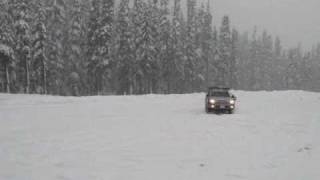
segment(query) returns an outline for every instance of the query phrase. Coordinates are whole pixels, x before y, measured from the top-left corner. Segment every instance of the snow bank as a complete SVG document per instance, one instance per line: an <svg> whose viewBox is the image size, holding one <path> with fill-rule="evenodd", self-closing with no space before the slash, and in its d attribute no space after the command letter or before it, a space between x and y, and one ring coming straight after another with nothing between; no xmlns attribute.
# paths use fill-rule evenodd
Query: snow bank
<svg viewBox="0 0 320 180"><path fill-rule="evenodd" d="M235 115L217 115L204 113L204 94L174 95L120 96L100 97L82 97L78 98L30 95L12 95L0 94L0 179L7 180L36 179L56 180L60 179L77 180L98 180L102 179L115 180L210 180L214 179L225 180L239 179L260 180L278 179L283 180L299 180L303 179L314 180L320 179L320 173L318 169L320 165L320 94L298 91L276 92L237 92L238 102L238 108Z"/></svg>

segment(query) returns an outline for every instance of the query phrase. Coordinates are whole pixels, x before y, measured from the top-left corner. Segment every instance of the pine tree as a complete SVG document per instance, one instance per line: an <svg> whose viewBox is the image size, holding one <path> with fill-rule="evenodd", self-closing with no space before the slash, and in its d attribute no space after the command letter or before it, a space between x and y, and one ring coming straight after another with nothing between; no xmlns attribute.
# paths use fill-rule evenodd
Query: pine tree
<svg viewBox="0 0 320 180"><path fill-rule="evenodd" d="M274 53L276 57L280 57L282 54L282 49L281 42L279 38L280 37L276 37L274 47Z"/></svg>
<svg viewBox="0 0 320 180"><path fill-rule="evenodd" d="M250 83L249 81L250 87L254 90L258 90L257 79L259 71L258 67L259 55L259 43L257 37L257 28L255 27L252 37L252 41L250 47L250 56L249 54L250 61L249 65L251 65L247 68L249 68L250 74L248 77L250 78Z"/></svg>
<svg viewBox="0 0 320 180"><path fill-rule="evenodd" d="M14 55L13 57L13 52L12 48L8 46L1 43L0 44L0 63L2 67L3 65L3 69L2 69L0 69L0 73L3 70L4 70L4 76L5 82L1 82L1 89L3 89L6 91L4 92L10 93L10 64L11 66Z"/></svg>
<svg viewBox="0 0 320 180"><path fill-rule="evenodd" d="M230 77L231 75L230 81L231 79L231 86L229 87L236 89L238 87L238 83L237 76L238 78L237 66L237 62L239 54L239 34L237 30L235 29L233 29L232 32L232 43L231 58L231 62L230 66L231 70L230 70L231 72Z"/></svg>
<svg viewBox="0 0 320 180"><path fill-rule="evenodd" d="M98 36L100 40L99 55L103 57L103 62L101 62L105 65L109 65L110 63L110 43L112 35L114 15L114 1L112 0L102 0L101 9L101 13L100 26L98 29Z"/></svg>
<svg viewBox="0 0 320 180"><path fill-rule="evenodd" d="M66 16L66 6L64 0L50 0L48 4L48 17L46 26L48 30L48 63L48 89L49 93L54 94L63 94L63 83L66 76L64 69L65 63L63 59L64 47L65 28L66 26L65 22Z"/></svg>
<svg viewBox="0 0 320 180"><path fill-rule="evenodd" d="M212 38L212 48L213 50L217 50L218 48L218 39L219 41L218 36L218 32L216 26L213 27Z"/></svg>
<svg viewBox="0 0 320 180"><path fill-rule="evenodd" d="M46 13L45 15L44 5L40 2L38 5L37 12L37 23L34 31L34 35L33 48L34 46L33 58L34 62L33 63L34 73L36 74L37 84L40 84L41 88L40 93L46 94L47 92L47 59L46 54L47 32L45 22Z"/></svg>
<svg viewBox="0 0 320 180"><path fill-rule="evenodd" d="M133 8L130 14L131 14L133 41L131 44L132 49L133 53L133 68L132 66L133 72L133 90L134 94L142 93L142 75L143 77L142 71L139 65L139 57L138 50L140 49L141 45L140 40L141 28L143 21L143 13L145 5L145 3L141 0L134 0L134 3Z"/></svg>
<svg viewBox="0 0 320 180"><path fill-rule="evenodd" d="M72 5L71 12L71 26L69 32L69 40L70 46L68 47L72 48L70 50L71 58L69 63L70 63L69 67L73 67L69 70L72 71L77 71L79 64L81 64L80 60L81 58L82 46L81 48L82 40L82 24L83 18L81 12L81 4L80 0L74 0L73 7Z"/></svg>
<svg viewBox="0 0 320 180"><path fill-rule="evenodd" d="M195 26L195 36L196 48L198 52L198 54L200 54L202 53L198 51L201 51L202 46L203 34L202 35L204 24L205 26L205 20L206 12L205 7L203 3L202 2L200 8L195 8L195 16L194 20Z"/></svg>
<svg viewBox="0 0 320 180"><path fill-rule="evenodd" d="M84 33L83 29L84 19L82 12L83 8L80 0L73 0L70 6L69 15L70 22L68 30L67 43L68 44L65 49L66 53L66 58L68 59L65 63L65 69L67 72L68 78L66 81L66 85L70 94L77 96L84 91L80 92L79 87L81 84L81 79L86 75L84 70L84 57L83 59L84 53L83 54L84 45L83 47L84 41Z"/></svg>
<svg viewBox="0 0 320 180"><path fill-rule="evenodd" d="M9 11L9 7L7 3L3 2L0 5L0 64L1 68L0 69L0 73L2 70L5 77L3 78L5 82L1 82L1 88L0 90L10 93L11 91L11 82L12 78L10 76L12 69L15 68L15 63L13 47L14 47L14 39L13 28L12 23L13 25L13 20L8 11Z"/></svg>
<svg viewBox="0 0 320 180"><path fill-rule="evenodd" d="M247 32L243 32L245 33L238 33L238 42L237 49L238 49L236 58L237 58L236 64L236 68L237 74L236 73L237 85L237 89L249 89L250 85L249 84L250 77L249 79L249 72L250 72L247 68L248 65L250 61L249 55L250 50L249 33Z"/></svg>
<svg viewBox="0 0 320 180"><path fill-rule="evenodd" d="M138 37L139 37L136 41L139 46L137 50L137 55L140 72L139 75L140 75L139 79L140 93L152 93L154 90L154 80L155 74L153 73L157 70L156 57L156 36L157 34L154 22L155 22L154 9L155 4L149 1L148 5L147 3L142 3L143 10L141 25L138 29Z"/></svg>
<svg viewBox="0 0 320 180"><path fill-rule="evenodd" d="M108 77L111 66L111 52L110 50L112 43L113 24L114 18L114 1L101 0L93 0L92 3L92 9L90 13L91 15L89 27L90 29L88 35L89 35L88 40L88 44L90 47L89 52L88 50L89 55L88 70L90 75L93 82L94 89L92 90L97 94L104 92L104 84L107 83L103 81L108 81Z"/></svg>
<svg viewBox="0 0 320 180"><path fill-rule="evenodd" d="M88 27L87 38L87 46L88 48L86 53L87 55L88 61L86 64L87 69L89 77L88 78L88 82L90 82L90 94L97 93L98 89L97 84L97 73L96 66L97 62L99 59L97 50L99 46L98 30L100 22L99 21L100 16L101 12L100 7L100 0L93 0L91 5L91 9L89 15Z"/></svg>
<svg viewBox="0 0 320 180"><path fill-rule="evenodd" d="M114 27L113 29L114 23L114 0L102 0L101 9L101 13L100 26L98 29L98 33L99 43L98 52L99 60L95 66L96 66L98 72L97 83L97 88L98 92L101 92L107 89L104 88L109 88L110 91L110 86L106 86L106 84L110 84L111 68L113 63L112 54L111 50L113 42L113 33Z"/></svg>
<svg viewBox="0 0 320 180"><path fill-rule="evenodd" d="M172 24L171 33L172 43L171 47L172 51L172 57L169 61L167 65L167 68L164 68L167 70L165 80L166 78L167 86L167 92L170 93L174 92L176 93L181 92L183 85L182 83L184 79L184 69L183 64L184 66L183 55L184 55L183 48L184 44L183 43L183 22L183 15L181 9L181 4L180 0L175 0L174 3L173 17Z"/></svg>
<svg viewBox="0 0 320 180"><path fill-rule="evenodd" d="M25 93L29 93L30 91L30 68L31 50L30 46L31 41L30 30L31 29L29 24L30 18L30 1L26 0L17 0L12 2L13 7L14 5L15 33L16 44L15 49L19 62L18 61L19 68L18 72L22 72L23 70L23 73L19 73L20 76L19 79L22 84L23 81L23 89Z"/></svg>
<svg viewBox="0 0 320 180"><path fill-rule="evenodd" d="M210 80L209 77L210 60L212 57L212 44L211 44L213 40L212 35L213 35L212 26L212 16L210 12L210 5L208 0L206 11L204 11L204 15L202 16L201 33L201 46L202 58L200 58L204 61L203 63L205 66L204 70L206 82L205 87L208 87L209 85Z"/></svg>
<svg viewBox="0 0 320 180"><path fill-rule="evenodd" d="M319 73L320 65L320 43L316 43L318 44L314 45L311 51L311 63L308 65L311 65L311 70L312 74L310 75L312 78L313 79L309 81L312 83L312 87L311 87L313 91L318 91L320 88L320 71Z"/></svg>
<svg viewBox="0 0 320 180"><path fill-rule="evenodd" d="M206 63L206 52L205 47L204 47L206 43L204 43L206 34L208 35L209 34L205 32L206 21L206 12L203 2L200 9L196 9L196 15L194 20L195 24L195 49L196 57L194 63L194 73L195 71L194 77L194 81L193 85L194 87L194 91L199 91L203 90L203 85L205 84L206 80L206 69L205 65Z"/></svg>
<svg viewBox="0 0 320 180"><path fill-rule="evenodd" d="M185 48L185 62L184 67L185 81L184 79L185 85L185 90L192 92L195 90L195 83L197 74L196 71L196 63L197 59L196 48L196 25L195 21L196 13L196 1L194 0L188 0L187 3L187 19L186 40L184 50Z"/></svg>
<svg viewBox="0 0 320 180"><path fill-rule="evenodd" d="M232 75L231 69L232 71L231 66L232 62L231 62L232 38L230 27L230 23L229 18L228 16L224 16L222 22L222 24L220 28L219 41L219 46L220 60L218 68L219 68L219 76L220 76L219 80L219 84L225 86L230 87L232 86L231 81L231 73Z"/></svg>
<svg viewBox="0 0 320 180"><path fill-rule="evenodd" d="M9 10L10 7L8 3L4 2L3 2L1 3L0 4L0 41L1 43L11 47L11 49L13 49L14 43L14 28L13 23L14 20L12 16L10 15Z"/></svg>
<svg viewBox="0 0 320 180"><path fill-rule="evenodd" d="M265 31L264 30L262 37L262 41L261 58L259 58L263 61L260 63L261 69L260 75L262 76L260 84L261 82L262 84L262 89L269 90L271 90L272 82L271 72L272 72L274 67L273 66L273 43L271 35L270 35Z"/></svg>
<svg viewBox="0 0 320 180"><path fill-rule="evenodd" d="M166 89L166 93L167 92L171 91L171 86L170 81L172 81L171 73L171 69L174 64L173 54L172 47L173 49L171 29L172 28L169 17L168 0L161 0L160 3L161 4L160 9L159 15L160 17L159 34L158 38L157 49L159 56L157 59L160 61L158 63L160 67L160 78L161 76L160 84L162 90Z"/></svg>
<svg viewBox="0 0 320 180"><path fill-rule="evenodd" d="M213 85L218 85L219 83L219 69L218 67L220 59L219 46L218 30L217 29L215 25L213 28L211 46L211 52L212 56L210 59L209 64L208 62L209 68L209 74L208 72L210 79L210 86Z"/></svg>
<svg viewBox="0 0 320 180"><path fill-rule="evenodd" d="M301 89L302 87L303 80L300 71L300 63L302 59L302 57L301 46L299 45L295 48L293 48L289 49L288 55L288 59L290 62L290 63L286 69L286 77L285 75L286 81L286 88L289 89Z"/></svg>
<svg viewBox="0 0 320 180"><path fill-rule="evenodd" d="M130 15L129 0L121 0L119 7L118 20L118 25L117 25L119 40L118 54L118 58L119 62L117 67L119 68L118 72L119 88L120 88L118 93L123 94L132 94L133 92L133 58L134 58L131 45L133 38L132 32L129 30L132 28L132 24L130 20Z"/></svg>

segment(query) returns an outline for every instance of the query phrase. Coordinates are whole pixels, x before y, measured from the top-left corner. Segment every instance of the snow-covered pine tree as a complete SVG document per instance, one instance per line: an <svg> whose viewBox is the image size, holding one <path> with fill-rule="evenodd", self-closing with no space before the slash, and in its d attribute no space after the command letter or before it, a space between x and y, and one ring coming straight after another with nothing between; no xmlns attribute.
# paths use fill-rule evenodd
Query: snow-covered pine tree
<svg viewBox="0 0 320 180"><path fill-rule="evenodd" d="M273 63L273 69L271 73L272 81L272 85L273 89L278 90L283 89L283 76L282 74L284 73L283 62L284 57L283 56L283 49L282 47L280 38L277 36L275 39L273 50L273 60L272 65Z"/></svg>
<svg viewBox="0 0 320 180"><path fill-rule="evenodd" d="M88 48L86 53L87 59L87 61L86 65L89 77L88 78L88 83L90 83L90 94L96 94L98 91L97 83L97 78L96 63L98 60L98 54L97 50L99 46L98 30L100 22L99 18L100 18L101 11L100 0L92 0L91 4L91 8L89 14L88 28L87 37L87 48Z"/></svg>
<svg viewBox="0 0 320 180"><path fill-rule="evenodd" d="M204 3L201 3L200 8L195 7L196 12L194 21L195 25L195 37L196 47L197 51L200 51L202 47L202 41L203 37L202 33L203 29L206 12L205 8ZM201 52L198 52L198 54L201 54Z"/></svg>
<svg viewBox="0 0 320 180"><path fill-rule="evenodd" d="M247 67L249 70L249 74L251 74L247 77L250 78L249 83L250 84L249 87L251 87L253 91L254 90L258 90L258 84L257 80L259 69L258 64L259 66L259 51L260 53L259 47L259 43L257 35L257 28L255 27L252 35L252 39L250 45L250 53L249 58L250 60L248 64L250 65Z"/></svg>
<svg viewBox="0 0 320 180"><path fill-rule="evenodd" d="M10 6L9 6L8 2L2 2L0 1L0 40L1 43L11 47L11 49L13 49L14 43L14 28L13 23L14 25L14 20L12 16L9 12L9 10Z"/></svg>
<svg viewBox="0 0 320 180"><path fill-rule="evenodd" d="M36 77L36 87L42 87L40 88L36 88L37 93L47 94L47 63L46 50L47 36L47 32L45 22L46 18L46 14L43 3L39 2L38 4L36 17L37 21L34 31L33 50L33 70ZM38 89L39 89L40 92L38 92Z"/></svg>
<svg viewBox="0 0 320 180"><path fill-rule="evenodd" d="M247 82L248 82L248 77L245 76L248 74L248 70L244 70L244 69L248 62L249 46L249 37L248 32L240 33L235 29L238 33L237 34L237 38L236 45L232 45L236 47L236 51L233 50L233 52L235 52L236 63L235 68L236 66L236 73L235 77L236 81L236 85L235 88L237 89L241 89L248 88L249 86ZM235 38L233 36L233 42Z"/></svg>
<svg viewBox="0 0 320 180"><path fill-rule="evenodd" d="M160 68L160 71L158 75L161 79L159 83L162 90L166 92L167 93L169 92L171 87L170 82L171 80L172 82L171 75L171 70L174 66L174 61L172 48L172 39L171 28L172 28L170 20L170 15L168 5L169 1L167 0L162 0L160 1L159 22L159 32L157 44L157 50L159 55L157 59L158 59L158 63Z"/></svg>
<svg viewBox="0 0 320 180"><path fill-rule="evenodd" d="M66 9L65 0L49 0L47 7L48 13L47 22L46 26L48 31L48 72L47 70L48 75L47 80L48 78L48 93L55 94L63 94L63 82L65 77L66 77L64 69L65 60L64 62L63 58L63 54L65 50L63 45L63 41L65 36L66 18Z"/></svg>
<svg viewBox="0 0 320 180"><path fill-rule="evenodd" d="M131 29L132 28L132 24L130 20L130 15L129 0L121 0L120 3L118 12L117 27L118 39L119 43L118 48L118 63L117 61L119 87L118 92L120 94L132 94L133 92L133 61L134 57L131 44L133 40L133 35Z"/></svg>
<svg viewBox="0 0 320 180"><path fill-rule="evenodd" d="M302 59L300 63L300 72L302 81L300 90L307 90L312 89L314 82L317 82L312 78L314 78L314 74L312 74L311 53L309 52L305 52ZM311 81L314 80L313 82Z"/></svg>
<svg viewBox="0 0 320 180"><path fill-rule="evenodd" d="M11 82L12 78L10 76L12 69L15 68L14 53L13 49L14 45L14 33L12 23L13 25L13 20L9 13L9 8L8 3L4 2L1 2L0 5L0 64L1 68L0 69L0 73L3 72L4 76L4 78L0 77L1 82L0 83L0 91L3 91L9 93L11 92Z"/></svg>
<svg viewBox="0 0 320 180"><path fill-rule="evenodd" d="M288 59L290 63L286 69L286 77L285 75L286 83L286 89L292 89L290 90L299 89L303 88L301 86L303 82L303 80L300 71L300 63L302 59L302 55L301 46L299 45L295 48L290 48L288 52Z"/></svg>
<svg viewBox="0 0 320 180"><path fill-rule="evenodd" d="M253 79L253 83L252 88L255 90L266 90L267 86L271 86L270 83L270 77L268 72L271 68L269 67L271 63L272 59L272 41L271 36L268 35L267 32L263 32L262 35L257 38L254 32L254 35L251 46L251 62L253 74Z"/></svg>
<svg viewBox="0 0 320 180"><path fill-rule="evenodd" d="M219 44L218 31L215 25L213 28L212 36L211 47L212 57L209 62L209 77L211 78L210 81L210 86L215 85L217 85L219 81L219 70L218 66L220 59L219 48Z"/></svg>
<svg viewBox="0 0 320 180"><path fill-rule="evenodd" d="M233 29L232 32L232 42L231 59L231 67L230 65L231 71L231 79L230 77L231 83L231 88L236 89L238 88L238 79L237 81L238 74L238 70L237 66L239 62L238 63L239 57L239 34L237 30L235 29Z"/></svg>
<svg viewBox="0 0 320 180"><path fill-rule="evenodd" d="M186 40L184 49L185 59L184 70L185 80L184 78L185 86L185 91L190 92L194 92L195 88L195 82L197 77L196 68L197 55L196 52L196 25L195 21L196 15L196 1L194 0L188 0L187 3L187 23L186 36Z"/></svg>
<svg viewBox="0 0 320 180"><path fill-rule="evenodd" d="M155 89L154 77L158 67L156 61L156 39L157 31L155 27L156 17L154 11L156 6L154 2L149 1L148 3L142 3L143 8L141 25L138 29L138 38L136 42L139 46L136 52L137 52L139 64L140 71L139 75L140 75L138 82L140 87L139 93L152 93Z"/></svg>
<svg viewBox="0 0 320 180"><path fill-rule="evenodd" d="M282 54L282 47L280 38L278 36L275 38L274 49L274 54L276 57L280 57Z"/></svg>
<svg viewBox="0 0 320 180"><path fill-rule="evenodd" d="M272 71L274 70L273 63L273 43L271 35L269 35L265 30L262 35L262 39L261 56L261 64L260 62L261 70L260 74L262 77L261 81L262 86L261 89L268 90L272 90Z"/></svg>
<svg viewBox="0 0 320 180"><path fill-rule="evenodd" d="M94 94L98 94L102 93L105 89L105 85L109 80L111 64L111 53L110 49L112 44L112 38L114 18L114 0L92 0L92 8L90 12L89 28L88 37L88 44L87 42L89 48L87 53L88 57L88 62L87 66L90 77L90 82L92 82L92 90L91 90Z"/></svg>
<svg viewBox="0 0 320 180"><path fill-rule="evenodd" d="M218 32L216 26L213 27L212 38L212 49L214 50L218 50L218 39L219 41L218 36Z"/></svg>
<svg viewBox="0 0 320 180"><path fill-rule="evenodd" d="M0 42L0 63L1 67L0 72L4 71L4 79L1 78L3 77L0 77L1 83L0 85L1 91L6 91L4 92L10 93L10 65L12 65L13 57L14 57L13 53L13 49L10 47ZM3 80L5 81L2 81Z"/></svg>
<svg viewBox="0 0 320 180"><path fill-rule="evenodd" d="M230 87L232 86L231 81L231 57L232 43L232 39L230 25L230 21L228 16L224 16L222 20L222 24L220 28L219 39L219 45L220 61L218 65L219 71L219 85Z"/></svg>
<svg viewBox="0 0 320 180"><path fill-rule="evenodd" d="M97 93L101 93L107 89L104 88L111 88L104 85L110 82L109 75L110 77L110 71L112 64L111 48L112 44L112 38L114 18L114 0L102 0L101 3L101 11L98 29L97 30L98 45L97 50L97 59L94 61L92 61L90 66L94 69L95 69L96 77L95 81L96 89Z"/></svg>
<svg viewBox="0 0 320 180"><path fill-rule="evenodd" d="M210 78L209 73L210 69L209 68L210 60L212 57L212 48L211 44L212 40L212 33L213 35L212 28L212 16L210 10L210 3L208 0L206 9L205 11L203 7L201 11L203 13L201 22L202 22L200 27L201 27L200 41L201 43L201 55L202 63L204 66L202 70L202 72L205 78L205 82L204 87L208 87L210 81L209 76Z"/></svg>
<svg viewBox="0 0 320 180"><path fill-rule="evenodd" d="M312 76L313 80L309 80L312 82L313 86L312 85L312 90L316 90L320 89L320 70L319 72L320 66L320 43L316 43L318 44L314 45L311 51L311 55L312 59L311 62L312 68L311 66Z"/></svg>
<svg viewBox="0 0 320 180"><path fill-rule="evenodd" d="M78 67L81 63L80 58L81 60L82 51L81 47L82 43L82 24L83 18L81 12L81 4L80 0L74 0L71 9L70 14L71 12L71 22L69 32L69 36L68 34L69 39L68 41L70 49L70 56L69 65L68 65L70 69L68 70L77 72L80 67Z"/></svg>
<svg viewBox="0 0 320 180"><path fill-rule="evenodd" d="M18 70L18 79L21 84L23 84L23 90L26 94L30 92L30 70L31 48L30 49L31 42L31 29L29 24L31 19L30 14L31 14L30 9L30 4L31 4L29 0L16 0L12 2L12 3L14 11L15 27L15 37L16 41L15 43L16 45L14 49L15 49L17 56L18 60L19 58L18 65L19 69Z"/></svg>
<svg viewBox="0 0 320 180"><path fill-rule="evenodd" d="M204 32L205 26L206 12L204 4L202 2L200 9L196 8L196 15L194 20L195 26L195 46L196 58L194 62L194 73L195 71L194 81L193 85L194 89L193 91L200 91L204 89L204 85L206 84L206 65L204 45L204 37L206 33Z"/></svg>
<svg viewBox="0 0 320 180"><path fill-rule="evenodd" d="M141 93L142 86L141 84L142 76L142 72L140 67L139 66L139 58L138 49L139 49L141 45L140 43L140 39L139 35L141 34L141 28L140 28L142 24L144 3L142 0L134 0L133 8L132 8L130 13L131 17L132 26L131 31L133 36L133 40L131 44L130 44L133 54L133 60L132 58L133 64L133 68L132 66L133 74L133 93L136 94Z"/></svg>
<svg viewBox="0 0 320 180"><path fill-rule="evenodd" d="M183 33L184 25L183 27L184 22L183 15L181 8L181 0L174 0L173 17L171 31L171 37L172 39L171 44L172 42L171 49L172 57L168 63L167 66L167 73L165 80L167 83L167 90L165 90L169 93L181 93L183 89L184 83L183 85L184 75L184 63L183 58L184 54L183 49L184 44L183 43Z"/></svg>
<svg viewBox="0 0 320 180"><path fill-rule="evenodd" d="M83 4L82 4L81 0L72 0L70 5L70 9L68 14L69 22L67 31L68 31L66 43L65 48L65 56L67 60L65 63L65 68L66 74L68 78L64 82L68 90L68 94L71 94L75 96L79 95L80 93L84 93L83 90L80 92L81 79L84 79L85 75L84 66L84 32L83 28L84 22ZM86 84L81 84L84 86ZM84 89L86 88L81 88Z"/></svg>

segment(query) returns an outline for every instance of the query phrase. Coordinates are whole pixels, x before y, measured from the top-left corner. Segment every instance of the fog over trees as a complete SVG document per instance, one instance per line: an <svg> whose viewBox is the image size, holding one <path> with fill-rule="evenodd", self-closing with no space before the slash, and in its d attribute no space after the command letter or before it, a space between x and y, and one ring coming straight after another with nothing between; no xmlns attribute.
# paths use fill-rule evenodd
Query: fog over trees
<svg viewBox="0 0 320 180"><path fill-rule="evenodd" d="M299 44L291 48L283 48L281 38L272 36L267 30L260 31L256 28L251 32L241 32L237 30L228 16L224 16L220 21L218 27L213 25L212 7L219 8L208 2L204 3L196 0L187 0L187 11L183 10L181 0L120 0L116 3L112 0L0 0L0 91L12 93L33 93L59 95L135 94L158 93L188 93L204 91L209 86L225 86L241 90L286 90L290 89L320 91L320 43L315 45L310 50L304 50Z"/></svg>

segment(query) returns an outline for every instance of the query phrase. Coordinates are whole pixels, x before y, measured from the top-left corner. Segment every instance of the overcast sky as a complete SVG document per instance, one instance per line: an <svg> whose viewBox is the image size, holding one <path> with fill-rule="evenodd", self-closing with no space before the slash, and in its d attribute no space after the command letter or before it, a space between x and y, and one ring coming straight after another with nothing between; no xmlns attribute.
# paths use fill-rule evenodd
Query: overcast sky
<svg viewBox="0 0 320 180"><path fill-rule="evenodd" d="M220 24L222 16L226 14L230 16L233 25L242 31L249 29L251 33L256 24L261 32L265 28L269 32L280 36L285 46L293 46L301 42L305 48L309 48L317 42L320 42L320 0L210 0L212 10L214 14L215 22Z"/></svg>

